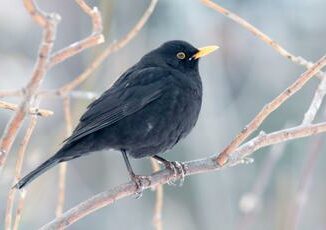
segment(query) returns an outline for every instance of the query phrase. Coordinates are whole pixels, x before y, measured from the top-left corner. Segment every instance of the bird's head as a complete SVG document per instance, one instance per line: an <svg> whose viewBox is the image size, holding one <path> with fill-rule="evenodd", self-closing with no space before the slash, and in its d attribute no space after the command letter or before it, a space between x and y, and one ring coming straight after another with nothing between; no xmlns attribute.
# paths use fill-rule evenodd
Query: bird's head
<svg viewBox="0 0 326 230"><path fill-rule="evenodd" d="M216 46L208 46L200 48L196 48L187 42L178 40L173 40L175 41L170 41L163 44L143 57L142 62L149 65L168 66L183 72L198 70L198 60L202 57L214 51L220 47Z"/></svg>

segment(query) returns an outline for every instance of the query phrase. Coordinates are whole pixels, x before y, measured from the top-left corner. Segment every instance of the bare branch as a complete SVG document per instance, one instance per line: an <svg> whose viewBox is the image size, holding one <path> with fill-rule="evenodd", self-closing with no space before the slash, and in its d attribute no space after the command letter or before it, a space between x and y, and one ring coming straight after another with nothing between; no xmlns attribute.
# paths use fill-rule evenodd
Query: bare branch
<svg viewBox="0 0 326 230"><path fill-rule="evenodd" d="M40 92L37 94L46 95L50 95L63 96L72 92L77 87L90 77L93 72L99 67L108 56L122 48L128 44L139 32L144 26L153 12L158 1L159 0L151 0L150 4L140 19L132 29L122 38L116 42L111 43L107 47L100 55L96 57L86 70L72 81L63 86L57 90L49 90ZM13 91L0 91L0 97L11 96L22 96L22 90L15 90ZM74 97L79 97L89 99L87 98L93 99L94 97L93 95L88 93L84 94L77 90ZM81 8L86 12L90 13L91 10L89 6L85 5L82 0L76 0L80 5ZM93 20L93 24L95 23Z"/></svg>
<svg viewBox="0 0 326 230"><path fill-rule="evenodd" d="M24 4L26 9L30 14L34 21L38 23L43 29L43 36L34 70L30 80L22 91L24 97L20 105L15 114L7 125L6 129L0 141L0 168L5 162L6 158L21 125L29 109L29 105L35 98L37 91L40 86L48 68L76 54L82 50L91 46L94 45L92 36L100 39L96 40L100 43L102 34L100 34L102 30L100 13L96 9L90 10L82 0L76 0L79 5L85 12L91 16L93 23L93 35L74 45L60 51L51 58L51 52L55 38L56 26L60 19L59 15L55 14L51 14L47 15L37 8L33 0L24 0Z"/></svg>
<svg viewBox="0 0 326 230"><path fill-rule="evenodd" d="M21 89L17 90L1 90L0 93L0 98L5 97L12 97L23 96L23 90Z"/></svg>
<svg viewBox="0 0 326 230"><path fill-rule="evenodd" d="M326 78L323 78L319 84L317 89L315 92L314 97L311 103L309 108L305 114L304 116L304 120L302 121L302 125L306 125L312 123L321 105L326 93Z"/></svg>
<svg viewBox="0 0 326 230"><path fill-rule="evenodd" d="M294 63L305 67L308 69L308 68L312 67L313 63L307 60L300 56L296 56L292 54L289 52L278 43L269 37L247 21L240 17L236 14L211 1L212 0L201 0L203 4L211 8L227 17L240 25L264 42L269 45L282 56L288 59ZM316 74L316 75L321 78L322 78L326 77L326 74L320 71Z"/></svg>
<svg viewBox="0 0 326 230"><path fill-rule="evenodd" d="M274 99L269 103L263 107L263 108L249 124L239 133L236 137L222 152L217 158L217 162L221 165L225 164L228 159L228 155L234 151L247 137L255 131L268 116L280 106L289 98L298 91L321 69L326 65L326 56L321 57L314 65L305 72L291 85Z"/></svg>
<svg viewBox="0 0 326 230"><path fill-rule="evenodd" d="M228 163L222 166L216 163L216 156L206 158L183 163L186 176L214 171L233 166L244 162L244 158L261 148L271 145L294 139L305 137L321 133L326 132L326 122L305 126L300 126L275 132L268 134L261 134L255 138L254 138L238 148L235 152L230 155ZM98 194L83 202L66 212L60 217L45 225L41 228L42 230L63 228L69 226L80 219L97 210L111 204L116 201L125 197L130 196L137 192L137 186L132 182L127 182L129 183L122 184L114 188ZM151 175L148 179L144 181L144 189L155 187L161 184L166 184L171 180L176 178L167 168Z"/></svg>
<svg viewBox="0 0 326 230"><path fill-rule="evenodd" d="M75 98L91 100L93 100L100 96L100 94L96 92L89 91L83 90L74 90L69 93L69 95L70 97ZM36 93L37 96L42 97L61 97L57 90L52 90L48 89L50 90L41 90ZM14 90L10 91L0 91L0 98L3 97L19 97L23 96L23 94L22 90Z"/></svg>
<svg viewBox="0 0 326 230"><path fill-rule="evenodd" d="M20 197L19 201L18 202L18 206L16 210L16 214L14 223L13 230L18 230L19 224L21 219L23 207L24 207L26 195L24 192Z"/></svg>
<svg viewBox="0 0 326 230"><path fill-rule="evenodd" d="M102 63L110 54L117 51L129 43L138 33L145 24L154 10L155 7L157 3L157 0L151 0L151 1L147 9L136 25L132 29L128 34L117 42L115 42L111 44L98 56L97 56L85 71L71 82L63 86L59 89L59 93L63 95L64 95L70 92L82 83L91 76L91 75Z"/></svg>
<svg viewBox="0 0 326 230"><path fill-rule="evenodd" d="M8 124L0 141L0 167L2 167L5 162L7 155L10 150L17 133L24 119L30 103L34 96L34 94L41 84L45 74L46 70L46 66L50 53L52 49L53 43L55 36L56 26L59 20L59 16L55 14L46 15L39 10L36 6L32 0L24 0L24 4L31 16L37 23L43 27L43 36L39 51L38 56L31 79L30 80L25 88L25 96L14 116Z"/></svg>
<svg viewBox="0 0 326 230"><path fill-rule="evenodd" d="M14 177L13 182L12 184L15 185L18 181L20 179L21 171L25 154L26 150L32 134L35 128L37 121L37 117L35 116L31 116L30 121L28 126L24 137L21 143L19 148L18 153L16 164ZM8 195L5 222L5 229L7 230L11 230L12 214L14 199L16 191L15 189L11 189ZM22 203L18 208L20 207L20 211L22 208ZM22 199L21 197L20 200Z"/></svg>
<svg viewBox="0 0 326 230"><path fill-rule="evenodd" d="M44 117L52 116L54 112L49 110L36 108L35 107L33 108L29 108L28 114L29 113L31 115L36 115ZM16 111L20 108L15 104L3 101L0 101L0 108L12 110L12 111Z"/></svg>
<svg viewBox="0 0 326 230"><path fill-rule="evenodd" d="M93 29L92 30L92 34L88 37L84 39L72 44L65 48L61 50L60 50L52 55L49 61L49 68L81 52L86 49L104 42L104 37L102 34L102 22L101 15L97 8L95 6L92 10L83 0L76 0L76 2L84 12L90 16L92 20Z"/></svg>
<svg viewBox="0 0 326 230"><path fill-rule="evenodd" d="M48 19L46 14L41 11L34 2L33 0L23 0L23 5L24 3L25 8L31 16L34 21L40 26L44 28L45 27L46 27L48 23Z"/></svg>

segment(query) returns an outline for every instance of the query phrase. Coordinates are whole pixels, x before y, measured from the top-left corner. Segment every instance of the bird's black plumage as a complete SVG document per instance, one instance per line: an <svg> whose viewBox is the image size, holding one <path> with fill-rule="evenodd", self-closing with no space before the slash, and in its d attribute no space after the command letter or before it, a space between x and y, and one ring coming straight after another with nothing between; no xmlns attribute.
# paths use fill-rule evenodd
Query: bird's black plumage
<svg viewBox="0 0 326 230"><path fill-rule="evenodd" d="M96 100L89 105L86 112L82 116L78 125L71 136L65 140L63 147L53 156L17 183L15 187L21 188L51 167L61 162L70 160L95 151L111 148L122 151L126 161L128 161L127 154L135 158L154 156L171 148L190 132L196 122L200 111L202 100L202 85L198 69L198 49L183 41L170 41L145 55L139 62L125 72L113 85ZM133 175L129 162L126 162L129 172Z"/></svg>

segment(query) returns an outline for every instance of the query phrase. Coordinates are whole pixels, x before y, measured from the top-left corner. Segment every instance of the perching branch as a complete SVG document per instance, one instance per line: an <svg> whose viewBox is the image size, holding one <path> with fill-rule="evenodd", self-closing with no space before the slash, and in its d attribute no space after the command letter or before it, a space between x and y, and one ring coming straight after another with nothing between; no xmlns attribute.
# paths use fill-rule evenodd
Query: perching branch
<svg viewBox="0 0 326 230"><path fill-rule="evenodd" d="M304 126L299 126L292 128L286 129L268 134L263 133L244 144L236 149L235 152L230 155L228 163L222 166L216 163L216 156L209 157L183 163L183 167L185 172L185 176L189 176L195 174L205 173L223 169L229 167L234 166L240 163L246 162L244 159L259 149L264 147L282 142L326 132L326 122L323 122L312 125ZM129 183L122 184L114 188L98 194L83 202L66 212L60 217L43 226L41 230L55 229L67 227L91 213L97 210L113 203L120 199L133 195L137 192L137 186L132 182L127 182ZM161 184L165 184L174 179L179 179L180 175L174 176L169 169L164 169L149 176L148 179L143 181L144 189L155 187Z"/></svg>
<svg viewBox="0 0 326 230"><path fill-rule="evenodd" d="M224 165L227 161L230 154L251 134L257 129L268 116L280 106L289 98L302 88L308 81L326 65L326 56L321 57L315 64L304 73L291 85L280 94L274 99L266 105L263 108L255 117L232 141L221 153L218 157L217 161L220 165Z"/></svg>
<svg viewBox="0 0 326 230"><path fill-rule="evenodd" d="M226 163L228 155L238 146L251 134L255 131L266 118L286 100L296 92L315 74L319 76L324 78L325 74L320 72L321 68L326 64L321 62L322 65L318 67L315 63L317 70L313 70L312 63L307 61L301 57L297 57L286 50L283 47L245 20L232 12L209 0L202 0L203 4L215 10L239 24L249 31L261 40L274 48L279 54L297 64L302 65L309 69L292 85L270 103L262 109L258 115L243 129L229 145L225 148L217 159L218 163L222 165ZM317 108L316 113L321 103L321 100L317 101L311 105L311 109L309 111L313 112L313 108ZM325 63L325 55L320 61ZM320 86L326 85L326 82L322 82ZM319 98L321 96L316 96Z"/></svg>

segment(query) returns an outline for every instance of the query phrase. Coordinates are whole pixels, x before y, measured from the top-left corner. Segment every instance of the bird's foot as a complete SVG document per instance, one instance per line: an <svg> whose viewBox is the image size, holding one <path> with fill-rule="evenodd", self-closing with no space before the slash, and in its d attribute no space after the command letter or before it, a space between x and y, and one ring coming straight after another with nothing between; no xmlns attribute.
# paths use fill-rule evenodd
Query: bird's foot
<svg viewBox="0 0 326 230"><path fill-rule="evenodd" d="M185 170L184 166L181 162L175 161L173 161L171 162L168 161L164 163L166 169L168 169L173 172L174 178L167 183L170 185L176 185L175 183L179 178L179 183L177 184L180 188L183 185L185 176Z"/></svg>
<svg viewBox="0 0 326 230"><path fill-rule="evenodd" d="M135 175L131 175L131 180L135 183L136 187L136 195L135 193L136 197L134 198L138 199L142 197L143 191L145 187L145 184L150 184L150 180L149 177L145 176Z"/></svg>

